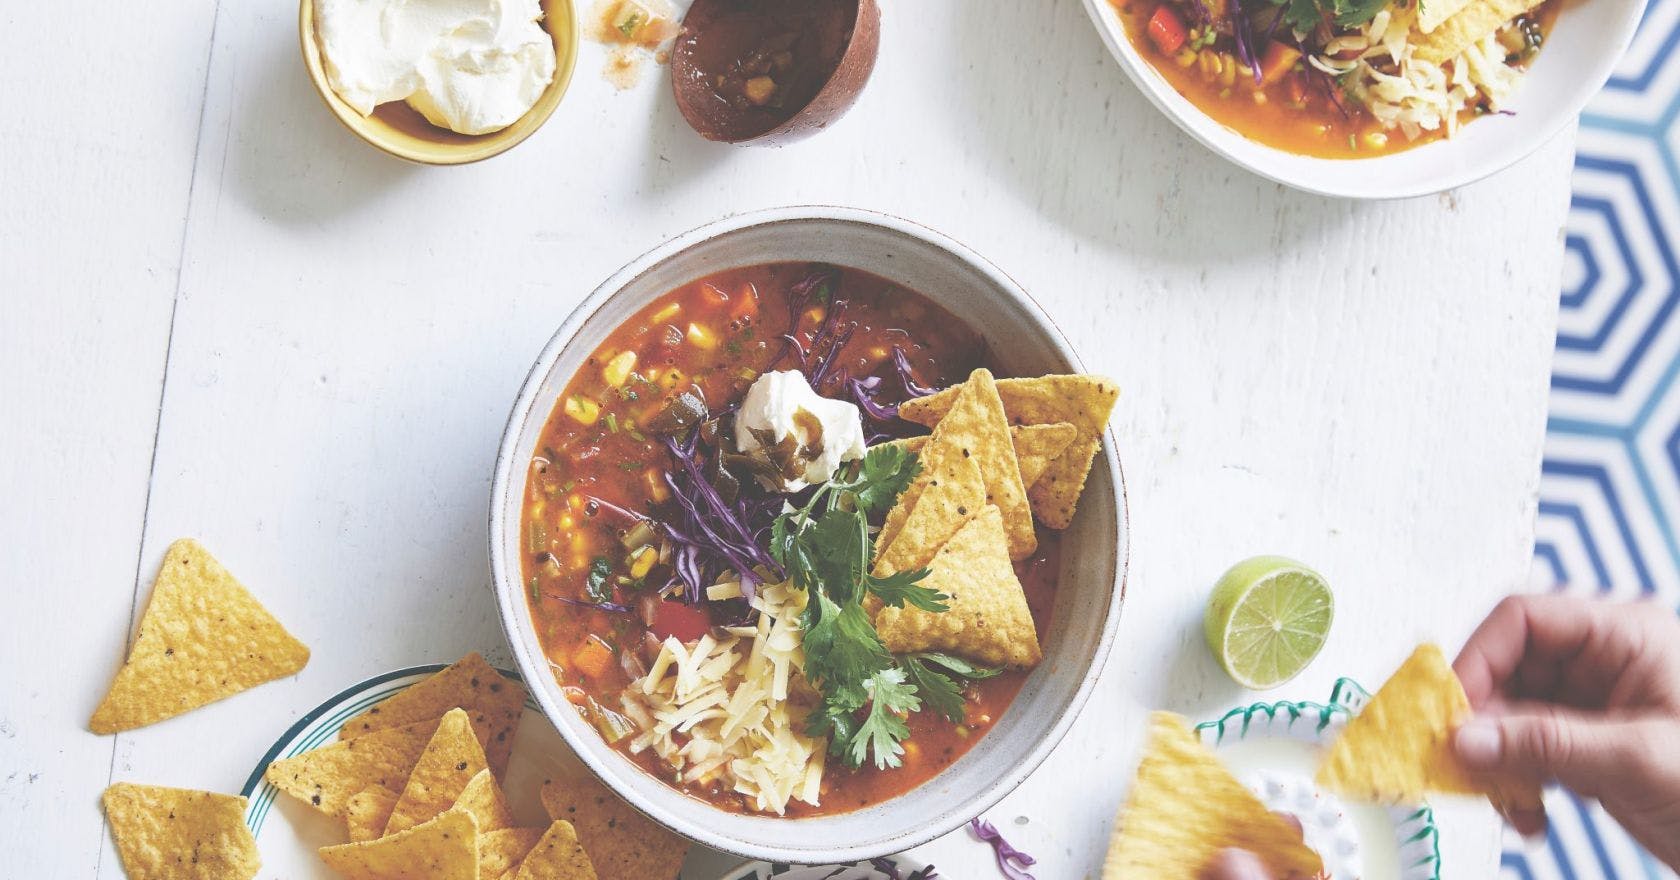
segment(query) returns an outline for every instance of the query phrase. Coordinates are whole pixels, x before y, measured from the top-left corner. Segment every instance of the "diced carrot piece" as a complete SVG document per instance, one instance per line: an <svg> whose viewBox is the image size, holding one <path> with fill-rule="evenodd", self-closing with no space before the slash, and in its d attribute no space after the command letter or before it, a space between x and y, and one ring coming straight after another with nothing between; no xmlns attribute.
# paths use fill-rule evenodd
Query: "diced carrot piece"
<svg viewBox="0 0 1680 880"><path fill-rule="evenodd" d="M612 650L600 639L592 635L586 639L573 656L573 667L581 674L590 678L601 678L608 670L613 660Z"/></svg>
<svg viewBox="0 0 1680 880"><path fill-rule="evenodd" d="M1187 32L1183 21L1179 15L1166 4L1157 7L1147 23L1147 31L1150 38L1163 53L1170 54L1175 53L1187 41Z"/></svg>
<svg viewBox="0 0 1680 880"><path fill-rule="evenodd" d="M1291 69L1301 57L1301 53L1298 49L1275 40L1271 40L1265 49L1260 62L1261 84L1268 85L1275 82Z"/></svg>

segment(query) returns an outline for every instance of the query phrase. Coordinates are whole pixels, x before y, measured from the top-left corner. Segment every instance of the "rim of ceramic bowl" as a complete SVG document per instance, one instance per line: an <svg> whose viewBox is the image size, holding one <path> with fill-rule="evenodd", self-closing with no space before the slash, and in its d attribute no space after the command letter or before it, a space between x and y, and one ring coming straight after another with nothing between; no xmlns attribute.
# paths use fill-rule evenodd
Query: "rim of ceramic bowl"
<svg viewBox="0 0 1680 880"><path fill-rule="evenodd" d="M1216 120L1178 92L1139 52L1128 36L1111 0L1083 0L1086 11L1110 52L1134 85L1161 113L1210 151L1256 175L1299 190L1328 197L1377 200L1407 198L1438 193L1479 181L1530 156L1575 121L1593 95L1601 89L1628 48L1647 7L1647 0L1619 0L1620 17L1614 21L1587 69L1570 77L1573 87L1567 98L1543 111L1542 122L1532 131L1502 138L1470 125L1459 137L1365 159L1331 159L1296 154L1252 140ZM1442 160L1440 171L1424 171L1408 177L1383 178L1376 170L1403 162L1422 163L1432 149L1438 159L1445 150L1476 151L1467 161ZM1576 16L1596 14L1605 0L1567 4L1552 32L1575 23ZM1371 173L1346 174L1348 167ZM1520 88L1514 100L1526 100ZM1539 64L1549 57L1543 49Z"/></svg>
<svg viewBox="0 0 1680 880"><path fill-rule="evenodd" d="M715 849L753 860L802 864L841 864L901 852L953 831L1018 787L1061 741L1087 702L1111 653L1125 596L1129 567L1130 535L1126 488L1112 429L1106 430L1099 460L1111 483L1114 500L1113 580L1099 604L1104 614L1085 668L1068 672L1081 678L1051 724L1037 731L1025 758L986 782L960 804L943 806L936 818L863 843L838 843L831 840L759 842L738 839L678 814L666 804L697 803L720 815L732 815L668 786L626 761L608 763L607 755L616 755L558 694L533 625L515 560L505 552L507 530L519 528L519 513L505 517L515 493L523 499L525 467L517 452L527 432L541 430L550 413L534 411L550 373L588 320L622 290L650 271L713 239L755 228L811 222L861 225L895 235L944 253L987 279L1042 334L1055 356L1080 371L1084 365L1049 315L1014 280L970 248L926 226L885 214L853 208L797 205L732 216L682 233L631 261L603 282L568 315L538 356L513 404L498 453L490 496L489 537L492 580L501 621L513 655L539 705L583 763L630 805L665 827ZM843 813L798 819L759 817L767 821L809 824L851 815ZM653 781L651 785L620 784L620 772L632 772ZM932 784L932 780L884 803L914 797Z"/></svg>
<svg viewBox="0 0 1680 880"><path fill-rule="evenodd" d="M319 44L314 35L314 0L300 0L298 18L299 47L306 72L317 94L336 120L360 140L393 157L417 164L438 167L472 164L498 156L523 143L544 126L565 97L575 67L579 32L573 0L540 0L545 16L541 26L555 43L556 63L554 77L529 111L507 127L458 143L435 142L438 152L422 152L365 131L368 120L336 94L327 80ZM557 18L563 26L563 32L554 30Z"/></svg>

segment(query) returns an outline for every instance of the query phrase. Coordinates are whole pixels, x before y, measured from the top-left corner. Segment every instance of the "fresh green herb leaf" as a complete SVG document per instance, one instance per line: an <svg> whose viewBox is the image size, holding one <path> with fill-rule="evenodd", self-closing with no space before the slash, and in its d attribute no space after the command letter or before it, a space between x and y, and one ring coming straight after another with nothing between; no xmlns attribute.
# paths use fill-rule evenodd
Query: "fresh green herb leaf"
<svg viewBox="0 0 1680 880"><path fill-rule="evenodd" d="M960 657L939 652L923 652L913 655L908 655L921 662L936 664L963 678L973 681L987 679L997 676L1003 671L1001 667L980 666Z"/></svg>
<svg viewBox="0 0 1680 880"><path fill-rule="evenodd" d="M832 701L837 700L840 704L861 703L859 696L863 682L892 665L892 657L886 650L861 604L853 603L843 607L837 604L823 592L814 593L815 604L808 604L802 620L807 677Z"/></svg>
<svg viewBox="0 0 1680 880"><path fill-rule="evenodd" d="M848 763L859 767L871 756L877 769L897 768L902 764L902 740L909 738L909 729L903 717L919 710L921 705L914 686L907 683L905 673L897 668L878 671L869 681L868 688L870 699L867 716L851 739L846 756Z"/></svg>
<svg viewBox="0 0 1680 880"><path fill-rule="evenodd" d="M945 674L934 669L918 655L905 655L898 658L898 665L918 695L928 706L954 724L962 724L965 714L965 703L961 691L961 685Z"/></svg>
<svg viewBox="0 0 1680 880"><path fill-rule="evenodd" d="M944 602L950 597L931 588L922 586L918 583L930 573L926 568L909 572L898 572L883 578L866 574L866 588L889 607L901 607L907 603L925 611L940 613L947 611L949 606Z"/></svg>
<svg viewBox="0 0 1680 880"><path fill-rule="evenodd" d="M609 582L612 571L612 563L607 557L597 557L592 562L586 578L585 586L587 598L592 602L601 603L613 601L612 588Z"/></svg>
<svg viewBox="0 0 1680 880"><path fill-rule="evenodd" d="M606 419L609 429L613 433L618 433L619 427L615 413L609 411L606 415Z"/></svg>

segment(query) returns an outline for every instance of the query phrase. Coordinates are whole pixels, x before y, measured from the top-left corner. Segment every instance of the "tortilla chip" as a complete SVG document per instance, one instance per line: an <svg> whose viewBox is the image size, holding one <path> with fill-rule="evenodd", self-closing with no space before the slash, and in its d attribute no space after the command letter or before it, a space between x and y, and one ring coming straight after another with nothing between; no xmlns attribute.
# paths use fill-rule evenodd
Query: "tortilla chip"
<svg viewBox="0 0 1680 880"><path fill-rule="evenodd" d="M1011 425L1071 423L1076 427L1076 439L1059 455L1055 457L1028 493L1033 514L1048 528L1065 529L1070 523L1120 390L1108 379L1087 375L1056 375L1040 377L997 380L996 387ZM899 409L900 417L925 425L935 425L953 405L959 385L929 396L902 403Z"/></svg>
<svg viewBox="0 0 1680 880"><path fill-rule="evenodd" d="M587 851L599 880L670 880L677 877L690 845L688 841L666 830L625 803L592 776L544 781L540 799L551 818L570 822Z"/></svg>
<svg viewBox="0 0 1680 880"><path fill-rule="evenodd" d="M516 873L520 864L545 833L544 828L509 827L481 833L479 840L479 855L480 877L484 880L494 880L504 875Z"/></svg>
<svg viewBox="0 0 1680 880"><path fill-rule="evenodd" d="M522 862L516 876L517 880L598 880L589 855L581 845L575 827L568 821L556 820Z"/></svg>
<svg viewBox="0 0 1680 880"><path fill-rule="evenodd" d="M296 756L271 763L265 772L265 779L282 791L332 816L345 817L350 798L373 785L400 792L437 727L435 722L423 721L414 724L383 730L351 740L343 740Z"/></svg>
<svg viewBox="0 0 1680 880"><path fill-rule="evenodd" d="M131 880L249 880L257 875L261 863L254 839L243 818L248 803L244 797L175 788L118 783L105 789L103 801L106 817L126 875Z"/></svg>
<svg viewBox="0 0 1680 880"><path fill-rule="evenodd" d="M1445 21L1467 6L1472 0L1419 0L1416 21L1416 27L1419 32L1425 34L1431 33Z"/></svg>
<svg viewBox="0 0 1680 880"><path fill-rule="evenodd" d="M452 809L462 809L474 815L481 833L511 828L515 821L503 790L487 767L473 776L454 802Z"/></svg>
<svg viewBox="0 0 1680 880"><path fill-rule="evenodd" d="M1231 774L1181 717L1165 711L1151 713L1151 734L1126 802L1116 820L1115 830L1104 861L1102 880L1198 880L1219 850L1232 847L1248 850L1260 858L1276 877L1317 877L1324 870L1320 857L1302 842L1302 834L1270 810Z"/></svg>
<svg viewBox="0 0 1680 880"><path fill-rule="evenodd" d="M1052 461L1063 453L1077 438L1078 432L1074 425L1064 422L1055 424L1015 426L1010 428L1021 472L1023 485L1028 489L1030 502L1032 488L1047 469Z"/></svg>
<svg viewBox="0 0 1680 880"><path fill-rule="evenodd" d="M1003 407L990 372L984 368L975 370L959 390L948 411L934 427L928 448L949 445L964 457L974 457L985 482L987 503L997 506L1002 514L1010 559L1023 559L1032 554L1037 543L1031 514Z"/></svg>
<svg viewBox="0 0 1680 880"><path fill-rule="evenodd" d="M425 822L451 808L473 778L481 771L487 770L485 755L474 734L466 711L456 708L445 714L411 772L384 830L388 836Z"/></svg>
<svg viewBox="0 0 1680 880"><path fill-rule="evenodd" d="M340 739L352 739L375 731L427 720L435 721L452 708L461 707L469 712L490 766L499 779L504 774L524 705L526 690L522 683L504 677L476 651L429 678L410 687L345 722L340 731Z"/></svg>
<svg viewBox="0 0 1680 880"><path fill-rule="evenodd" d="M894 445L901 445L909 452L916 453L920 470L916 477L897 498L893 507L889 510L875 539L875 548L886 548L894 541L927 484L931 474L937 466L936 457L927 450L927 436L891 441Z"/></svg>
<svg viewBox="0 0 1680 880"><path fill-rule="evenodd" d="M371 841L323 847L318 852L328 866L351 880L478 880L478 836L475 819L467 812L451 810L410 829Z"/></svg>
<svg viewBox="0 0 1680 880"><path fill-rule="evenodd" d="M110 689L89 720L89 729L96 734L114 733L152 724L303 669L310 650L291 635L251 594L196 541L182 538L169 547L133 644Z"/></svg>
<svg viewBox="0 0 1680 880"><path fill-rule="evenodd" d="M1383 803L1420 803L1428 793L1484 794L1500 809L1537 809L1541 803L1540 785L1514 776L1495 776L1472 772L1460 762L1451 742L1454 731L1474 714L1462 686L1438 646L1428 643L1419 646L1340 733L1319 768L1315 779L1320 786L1358 799Z"/></svg>
<svg viewBox="0 0 1680 880"><path fill-rule="evenodd" d="M1459 55L1472 45L1493 34L1509 21L1540 5L1541 0L1474 0L1437 27L1425 32L1427 36L1414 41L1414 54L1418 59L1436 64L1442 63Z"/></svg>
<svg viewBox="0 0 1680 880"><path fill-rule="evenodd" d="M911 571L924 567L945 543L986 506L986 495L983 477L975 459L948 451L934 458L936 465L926 474L927 482L891 543L876 555L874 571L877 576L884 577L894 572Z"/></svg>
<svg viewBox="0 0 1680 880"><path fill-rule="evenodd" d="M351 796L346 803L345 816L349 839L353 842L362 842L380 838L400 795L381 785L372 785Z"/></svg>
<svg viewBox="0 0 1680 880"><path fill-rule="evenodd" d="M947 651L988 663L1030 668L1043 659L1025 594L1006 552L1001 512L989 504L942 547L928 565L930 573L919 584L946 594L948 610L935 614L911 606L880 608L873 621L884 645L894 653L934 650Z"/></svg>

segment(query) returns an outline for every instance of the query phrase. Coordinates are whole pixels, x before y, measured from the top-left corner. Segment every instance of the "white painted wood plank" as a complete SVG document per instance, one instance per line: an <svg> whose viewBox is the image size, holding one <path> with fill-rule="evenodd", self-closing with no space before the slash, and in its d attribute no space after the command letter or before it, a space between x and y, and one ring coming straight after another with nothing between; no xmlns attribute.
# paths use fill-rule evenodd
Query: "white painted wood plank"
<svg viewBox="0 0 1680 880"><path fill-rule="evenodd" d="M1259 551L1293 552L1322 567L1340 589L1342 617L1324 658L1281 697L1318 697L1343 672L1374 681L1423 635L1454 644L1527 565L1572 138L1565 136L1513 171L1444 198L1364 206L1306 197L1250 177L1194 145L1131 89L1074 3L973 5L947 0L891 5L877 77L853 113L817 139L774 151L705 144L684 127L656 77L621 95L599 80L600 52L587 46L567 101L533 140L495 161L456 170L402 166L354 140L321 107L296 60L293 2L255 0L221 10L215 40L143 558L148 569L174 537L197 534L316 652L303 674L123 738L118 776L233 790L292 719L349 683L396 666L452 658L473 647L505 659L487 587L484 528L489 471L507 407L535 352L572 305L618 265L667 236L730 212L788 203L840 203L889 211L939 227L991 257L1036 294L1091 363L1127 388L1117 421L1132 491L1135 557L1122 640L1095 700L1061 752L991 816L1044 864L1040 878L1092 876L1137 745L1142 709L1163 704L1201 717L1247 699L1224 682L1199 644L1197 612L1207 586L1231 560ZM1490 817L1471 814L1448 835L1449 876L1487 876L1497 840ZM959 834L924 849L951 876L990 876L989 851ZM89 807L102 779L70 797L68 811Z"/></svg>
<svg viewBox="0 0 1680 880"><path fill-rule="evenodd" d="M97 800L114 765L126 764L113 738L89 734L84 726L125 651L138 566L146 583L154 560L137 558L211 31L213 2L172 2L124 17L103 4L65 1L46 10L10 3L0 15L7 42L0 69L9 94L0 140L0 447L0 529L6 536L0 656L0 840L8 877L88 877L101 857L102 818Z"/></svg>

